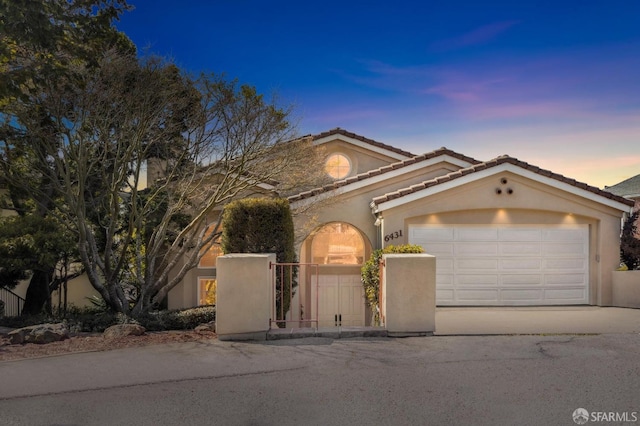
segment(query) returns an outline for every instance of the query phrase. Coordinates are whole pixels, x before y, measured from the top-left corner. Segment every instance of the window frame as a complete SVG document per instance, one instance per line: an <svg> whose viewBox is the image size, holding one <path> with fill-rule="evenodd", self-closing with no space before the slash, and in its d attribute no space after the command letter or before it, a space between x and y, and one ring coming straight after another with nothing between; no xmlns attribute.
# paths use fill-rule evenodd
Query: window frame
<svg viewBox="0 0 640 426"><path fill-rule="evenodd" d="M213 269L217 268L217 258L223 254L222 250L219 237L217 240L214 240L212 246L207 249L207 253L201 256L198 262L197 269ZM216 255L214 259L214 264L211 266L207 265L203 265L203 261L209 252L215 248L217 248L218 253Z"/></svg>
<svg viewBox="0 0 640 426"><path fill-rule="evenodd" d="M311 240L309 249L311 257L315 263L317 258L323 258L324 262L319 262L319 265L324 266L341 267L362 266L366 260L367 245L365 239L359 229L350 223L337 221L339 222L328 222L319 227ZM322 233L328 236L335 235L339 235L339 232L326 233L320 232L324 229L334 225L346 226L350 228L353 232L352 236L358 238L358 243L352 247L355 249L361 248L361 250L357 250L353 252L339 252L331 253L329 249L332 245L330 240L325 248L316 240ZM343 255L348 258L350 254L355 258L356 262L342 263L344 262L327 262L332 254L338 259ZM316 256L321 253L325 256Z"/></svg>
<svg viewBox="0 0 640 426"><path fill-rule="evenodd" d="M333 179L339 180L344 179L350 176L353 170L353 162L349 156L342 152L333 152L328 154L325 160L324 165L326 174ZM344 176L333 176L329 170L329 166L328 164L331 159L336 156L340 156L346 160L348 168ZM336 166L338 171L340 170L340 165Z"/></svg>
<svg viewBox="0 0 640 426"><path fill-rule="evenodd" d="M208 276L198 276L196 279L196 305L199 306L206 306L206 304L202 304L201 301L201 294L202 286L201 282L205 280L213 280L215 283L216 288L216 292L217 294L217 276L212 276L206 275ZM217 295L216 293L214 296L215 301L214 302L214 306L217 302Z"/></svg>

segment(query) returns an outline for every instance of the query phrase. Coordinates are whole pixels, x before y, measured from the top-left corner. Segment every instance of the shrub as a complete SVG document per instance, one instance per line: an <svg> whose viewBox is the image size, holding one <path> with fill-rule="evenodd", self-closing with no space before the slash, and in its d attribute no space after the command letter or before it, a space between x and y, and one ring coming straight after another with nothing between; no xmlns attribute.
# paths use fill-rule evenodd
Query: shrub
<svg viewBox="0 0 640 426"><path fill-rule="evenodd" d="M215 321L216 315L215 306L204 306L200 307L178 310L150 312L134 320L119 313L101 310L94 307L81 308L71 307L64 319L41 315L0 318L0 325L12 328L18 328L45 323L54 323L64 321L73 332L93 332L100 333L112 325L132 322L138 323L150 331L181 330L187 330L195 328L198 324Z"/></svg>
<svg viewBox="0 0 640 426"><path fill-rule="evenodd" d="M289 204L286 199L259 198L249 198L232 202L225 209L222 224L223 230L221 240L222 249L224 253L275 253L277 263L296 263L294 225ZM289 275L285 273L282 281L279 274L277 275L276 290L276 305L277 319L282 320L280 312L288 313L291 298L290 287L294 289L297 285L297 269L293 268L293 282L290 283ZM281 310L281 300L283 305Z"/></svg>
<svg viewBox="0 0 640 426"><path fill-rule="evenodd" d="M0 318L0 326L11 328L21 328L44 323L51 322L60 322L49 315L40 314L42 315L32 315L18 316L4 317Z"/></svg>
<svg viewBox="0 0 640 426"><path fill-rule="evenodd" d="M189 330L193 329L200 324L215 321L216 317L216 310L215 306L201 306L199 307L180 310L160 311L150 312L137 318L138 323L150 331L177 330Z"/></svg>
<svg viewBox="0 0 640 426"><path fill-rule="evenodd" d="M424 253L422 246L408 244L398 246L390 245L384 248L373 251L369 259L364 265L361 270L361 277L366 299L373 312L373 317L375 324L379 324L379 303L380 281L380 273L379 266L383 255L393 253Z"/></svg>
<svg viewBox="0 0 640 426"><path fill-rule="evenodd" d="M640 240L637 236L637 229L636 225L639 216L639 212L635 212L628 218L623 227L621 238L620 255L622 264L623 262L629 270L635 270L640 269Z"/></svg>

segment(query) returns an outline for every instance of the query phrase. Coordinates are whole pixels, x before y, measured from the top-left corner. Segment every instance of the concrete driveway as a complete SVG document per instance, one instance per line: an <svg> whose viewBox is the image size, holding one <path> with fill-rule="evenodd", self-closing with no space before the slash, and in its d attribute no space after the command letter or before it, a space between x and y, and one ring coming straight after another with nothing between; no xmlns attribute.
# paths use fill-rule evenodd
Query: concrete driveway
<svg viewBox="0 0 640 426"><path fill-rule="evenodd" d="M554 307L439 307L436 311L436 335L499 335L522 334L597 334L620 333L640 333L640 309L588 306L559 306Z"/></svg>

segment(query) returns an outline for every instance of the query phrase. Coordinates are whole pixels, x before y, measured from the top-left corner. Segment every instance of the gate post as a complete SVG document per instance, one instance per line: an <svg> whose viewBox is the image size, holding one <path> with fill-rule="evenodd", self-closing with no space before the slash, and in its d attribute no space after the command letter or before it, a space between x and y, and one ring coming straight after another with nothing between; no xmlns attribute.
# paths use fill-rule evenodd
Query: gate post
<svg viewBox="0 0 640 426"><path fill-rule="evenodd" d="M385 299L381 304L387 330L389 336L417 336L432 335L435 330L435 305L436 260L434 256L426 254L384 254L383 259L385 264L383 279L384 290L383 295Z"/></svg>
<svg viewBox="0 0 640 426"><path fill-rule="evenodd" d="M269 327L272 297L271 292L271 277L270 264L276 261L276 254L227 254L217 258L216 320L216 330L219 340L265 340Z"/></svg>

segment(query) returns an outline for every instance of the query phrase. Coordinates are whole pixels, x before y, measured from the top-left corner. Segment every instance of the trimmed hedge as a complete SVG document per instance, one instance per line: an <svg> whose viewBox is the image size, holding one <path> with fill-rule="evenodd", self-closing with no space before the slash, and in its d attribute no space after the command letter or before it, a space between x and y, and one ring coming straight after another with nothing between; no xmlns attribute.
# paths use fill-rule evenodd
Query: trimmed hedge
<svg viewBox="0 0 640 426"><path fill-rule="evenodd" d="M228 204L225 208L222 223L222 230L221 245L224 253L275 253L277 263L293 263L297 262L295 247L294 225L288 200L280 198L249 198L235 201ZM276 306L279 321L285 318L280 318L281 306L281 298L283 302L282 311L286 314L290 307L290 285L295 289L297 285L297 268L293 268L293 282L290 283L289 274L284 274L283 283L279 274L277 275L276 292Z"/></svg>

